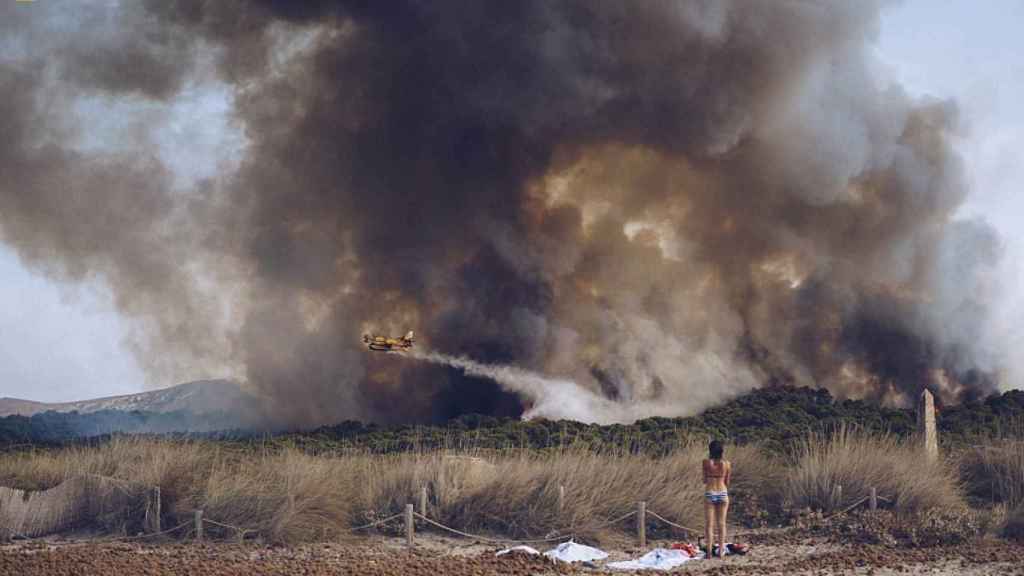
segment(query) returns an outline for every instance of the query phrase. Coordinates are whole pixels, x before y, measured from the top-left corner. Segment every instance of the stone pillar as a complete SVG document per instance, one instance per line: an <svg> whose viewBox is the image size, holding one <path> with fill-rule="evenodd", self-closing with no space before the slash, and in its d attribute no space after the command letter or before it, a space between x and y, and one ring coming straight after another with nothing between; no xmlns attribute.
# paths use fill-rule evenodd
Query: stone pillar
<svg viewBox="0 0 1024 576"><path fill-rule="evenodd" d="M922 393L919 400L917 408L917 421L918 433L924 450L930 460L936 460L938 457L938 447L934 400L933 394L929 390L925 389Z"/></svg>

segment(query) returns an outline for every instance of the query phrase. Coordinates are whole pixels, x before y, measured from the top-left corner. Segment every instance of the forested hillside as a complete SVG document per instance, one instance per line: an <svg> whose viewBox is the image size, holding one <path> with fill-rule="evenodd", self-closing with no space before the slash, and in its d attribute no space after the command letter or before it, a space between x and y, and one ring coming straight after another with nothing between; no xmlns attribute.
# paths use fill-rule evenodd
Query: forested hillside
<svg viewBox="0 0 1024 576"><path fill-rule="evenodd" d="M511 447L551 448L573 446L595 449L621 449L656 453L668 451L681 442L694 441L703 442L713 436L735 443L761 443L775 452L794 440L805 438L809 431L826 430L845 424L904 437L914 432L916 416L912 410L882 408L861 400L836 401L825 389L775 387L757 390L697 416L685 418L649 418L627 425L600 425L566 421L500 419L477 415L468 415L453 420L444 426L383 427L355 422L347 422L303 433L285 435L280 439L310 448L358 447L376 452L472 447L493 449ZM943 444L964 444L980 437L1019 435L1024 432L1024 391L1012 391L978 402L947 408L939 413L938 423Z"/></svg>
<svg viewBox="0 0 1024 576"><path fill-rule="evenodd" d="M360 450L378 453L443 448L478 449L530 448L541 449L572 447L599 450L606 449L663 453L686 441L702 442L714 436L736 443L759 443L776 452L811 431L824 430L843 424L905 436L914 432L914 411L882 408L863 401L850 400L836 401L827 391L819 389L778 387L757 390L691 418L648 418L629 425L601 425L564 421L502 419L479 415L465 415L442 425L387 427L351 421L310 430L272 433L234 428L224 424L239 421L226 414L192 415L184 412L158 413L107 410L88 414L47 412L30 417L12 416L0 419L0 446L65 443L117 433L174 434L244 443L269 442L298 446L311 451ZM942 409L937 416L941 442L948 445L969 443L980 437L1024 435L1024 391L1010 391L981 401Z"/></svg>

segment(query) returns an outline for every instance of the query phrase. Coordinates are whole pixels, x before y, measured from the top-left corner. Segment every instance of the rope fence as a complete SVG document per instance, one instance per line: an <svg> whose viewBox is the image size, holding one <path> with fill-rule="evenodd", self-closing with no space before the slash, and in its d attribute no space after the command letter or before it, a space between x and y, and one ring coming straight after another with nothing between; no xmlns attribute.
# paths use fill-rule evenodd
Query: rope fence
<svg viewBox="0 0 1024 576"><path fill-rule="evenodd" d="M90 538L88 542L91 544L96 543L119 542L124 542L144 539L154 537L166 535L181 529L190 525L191 521L186 521L174 527L154 533L143 533L132 536L122 535L97 538Z"/></svg>
<svg viewBox="0 0 1024 576"><path fill-rule="evenodd" d="M577 533L586 530L596 530L617 524L635 515L637 511L632 511L617 518L594 524L575 528L571 531L544 538L532 539L520 539L493 537L470 533L443 524L417 512L413 512L413 517L418 518L426 523L444 531L460 536L483 542L498 544L534 544L554 542L574 539ZM399 514L388 519L396 518L403 515Z"/></svg>
<svg viewBox="0 0 1024 576"><path fill-rule="evenodd" d="M367 529L383 525L404 515L402 513L398 513L383 519L372 522L368 524L356 527L349 529L352 531L358 531Z"/></svg>
<svg viewBox="0 0 1024 576"><path fill-rule="evenodd" d="M469 533L444 525L418 513L414 513L414 516L442 530L461 536L480 541L498 544L525 544L554 542L572 538L573 534L565 534L543 539L527 539L521 540L513 539L495 538Z"/></svg>
<svg viewBox="0 0 1024 576"><path fill-rule="evenodd" d="M623 515L615 519L606 521L595 526L586 526L578 528L577 531L592 530L596 530L608 527L619 523L637 514L636 509Z"/></svg>
<svg viewBox="0 0 1024 576"><path fill-rule="evenodd" d="M843 509L834 512L829 515L824 517L823 520L826 521L837 516L845 514L849 512L868 501L869 497L865 496L847 507Z"/></svg>
<svg viewBox="0 0 1024 576"><path fill-rule="evenodd" d="M632 517L637 516L636 531L640 548L646 548L646 538L647 516L668 526L682 531L687 535L696 534L700 543L702 531L674 521L646 507L646 502L637 502L637 509L610 520L571 528L569 531L544 538L530 539L520 539L486 536L451 527L429 517L424 513L426 509L423 490L419 502L420 513L416 511L413 504L407 504L404 514L397 514L367 526L379 525L404 516L406 538L408 546L414 546L415 520L419 519L429 525L448 533L486 543L512 545L547 543L574 539L579 532L597 530L618 524ZM893 501L878 495L876 489L871 488L869 495L860 498L851 504L823 518L826 522L867 503L872 511L877 509L878 501L890 503ZM563 509L564 497L564 487L560 485L558 493L559 512ZM841 495L843 488L836 486L836 494Z"/></svg>
<svg viewBox="0 0 1024 576"><path fill-rule="evenodd" d="M252 533L258 533L258 530L247 529L223 523L219 522L203 517L202 516L202 521L212 525L228 529L234 530L240 543L244 540L247 534Z"/></svg>
<svg viewBox="0 0 1024 576"><path fill-rule="evenodd" d="M145 534L141 534L134 536L117 537L116 540L133 540L159 536L169 534L189 525L191 523L186 521L176 526L159 532Z"/></svg>
<svg viewBox="0 0 1024 576"><path fill-rule="evenodd" d="M634 510L616 518L593 524L577 527L568 532L545 538L533 539L518 539L494 537L471 533L448 526L416 512L413 512L413 516L443 531L474 540L496 544L534 544L554 542L574 539L577 533L585 531L599 530L622 522L638 514L638 511ZM699 531L674 522L653 511L648 510L644 508L647 514L669 526L691 533L699 534ZM389 520L403 515L398 514L389 518Z"/></svg>
<svg viewBox="0 0 1024 576"><path fill-rule="evenodd" d="M646 512L656 519L670 526L681 530L685 532L690 533L700 534L700 530L693 529L674 522L667 519L653 511L649 510Z"/></svg>
<svg viewBox="0 0 1024 576"><path fill-rule="evenodd" d="M649 517L668 526L683 531L686 535L697 534L699 543L702 531L676 522L655 511L647 509L646 502L638 501L636 509L615 518L572 527L563 532L542 538L522 539L487 536L470 532L446 525L426 515L427 505L426 488L420 490L418 513L412 503L407 504L404 511L358 526L349 528L353 533L386 525L404 517L407 545L414 546L415 523L416 519L444 532L486 543L523 545L559 542L573 539L581 532L591 532L619 524L636 516L637 539L641 548L646 548L646 530ZM196 541L202 541L205 524L234 531L240 543L249 534L259 534L258 530L244 528L204 517L204 510L196 509L193 518L168 529L160 530L160 489L131 481L89 474L85 475L110 482L126 493L122 486L140 489L148 495L145 526L148 532L132 536L115 536L91 541L95 542L116 541L129 541L168 535L191 525L194 527L184 537L193 536ZM872 511L877 509L878 501L892 503L890 499L878 495L876 488L871 488L869 494L821 519L826 522L836 517L846 514L867 503ZM558 486L558 513L564 509L565 486ZM842 487L836 486L833 494L841 499ZM26 537L15 531L14 537Z"/></svg>
<svg viewBox="0 0 1024 576"><path fill-rule="evenodd" d="M518 539L494 537L471 533L448 526L416 512L411 513L413 517L418 518L430 525L449 533L483 542L498 544L533 544L555 542L574 539L579 532L597 530L618 524L638 514L638 509L615 518L592 524L576 527L568 532L545 538L531 539ZM646 513L671 526L690 532L696 531L671 521L652 511L646 511ZM646 510L643 506L638 508Z"/></svg>

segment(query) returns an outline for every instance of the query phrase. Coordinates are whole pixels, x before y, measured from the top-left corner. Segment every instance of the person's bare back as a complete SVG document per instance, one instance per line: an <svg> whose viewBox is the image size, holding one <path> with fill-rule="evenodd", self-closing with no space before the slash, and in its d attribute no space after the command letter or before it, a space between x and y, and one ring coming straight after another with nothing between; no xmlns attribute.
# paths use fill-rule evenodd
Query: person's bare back
<svg viewBox="0 0 1024 576"><path fill-rule="evenodd" d="M719 460L705 459L703 462L703 479L705 487L705 491L727 491L731 478L731 463L727 460Z"/></svg>

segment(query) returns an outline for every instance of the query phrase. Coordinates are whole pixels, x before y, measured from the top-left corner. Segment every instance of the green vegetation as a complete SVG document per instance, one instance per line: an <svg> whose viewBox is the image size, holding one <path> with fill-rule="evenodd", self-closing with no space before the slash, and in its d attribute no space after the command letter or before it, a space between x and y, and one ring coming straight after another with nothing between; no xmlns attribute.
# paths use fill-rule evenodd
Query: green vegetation
<svg viewBox="0 0 1024 576"><path fill-rule="evenodd" d="M826 432L846 426L903 438L913 433L916 419L912 410L884 408L862 400L836 400L824 389L774 387L756 390L697 416L682 418L648 418L629 425L600 425L566 421L504 419L478 415L466 415L439 425L385 426L349 421L312 430L269 434L241 431L191 433L195 437L264 445L268 442L298 448L309 453L347 451L382 453L444 449L504 450L517 447L544 450L577 449L665 455L681 444L706 441L710 437L723 438L734 444L758 444L770 452L783 452L806 438L808 433ZM194 416L178 413L163 414L106 411L87 414L45 413L28 418L16 416L0 418L0 446L24 444L60 444L117 432L159 434L186 429L206 431L229 425L226 415ZM941 442L948 447L967 446L989 438L1024 437L1024 391L1010 391L984 400L943 409L937 416Z"/></svg>
<svg viewBox="0 0 1024 576"><path fill-rule="evenodd" d="M753 391L721 406L712 408L697 416L682 418L648 418L629 425L600 425L566 421L500 419L486 416L468 415L453 420L445 425L386 427L356 422L346 422L305 432L279 435L277 440L312 451L355 449L378 453L431 450L441 448L505 449L510 448L561 449L569 447L600 451L605 450L665 454L680 444L703 442L712 437L723 438L734 444L758 444L770 452L782 452L805 439L809 433L826 432L846 426L853 426L866 432L890 434L901 439L911 435L915 429L914 410L883 408L862 400L835 400L827 390L790 387L773 387ZM989 438L1021 435L1024 418L1024 391L1010 391L979 402L942 410L938 417L941 442L948 447L963 446Z"/></svg>
<svg viewBox="0 0 1024 576"><path fill-rule="evenodd" d="M213 433L224 428L238 425L236 416L220 413L197 415L181 411L161 413L140 411L103 410L84 414L76 412L60 412L50 411L29 417L14 415L0 418L0 447L16 445L59 445L69 442L79 442L83 439L101 439L112 434L172 434L187 430L210 436L238 437L252 435L252 432L229 431Z"/></svg>

